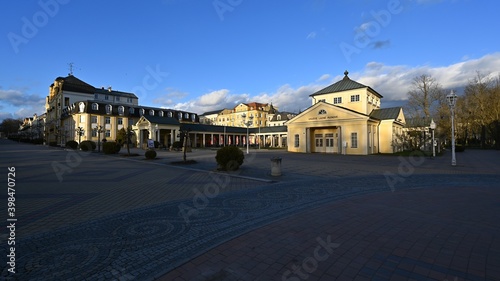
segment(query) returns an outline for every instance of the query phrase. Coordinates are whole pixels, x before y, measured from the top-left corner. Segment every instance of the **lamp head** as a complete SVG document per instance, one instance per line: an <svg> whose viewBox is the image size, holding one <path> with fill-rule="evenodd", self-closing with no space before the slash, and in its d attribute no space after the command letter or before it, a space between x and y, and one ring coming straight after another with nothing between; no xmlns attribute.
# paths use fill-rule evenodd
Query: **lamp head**
<svg viewBox="0 0 500 281"><path fill-rule="evenodd" d="M446 96L447 101L449 106L452 108L454 108L456 104L457 96L454 94L453 89L450 94Z"/></svg>

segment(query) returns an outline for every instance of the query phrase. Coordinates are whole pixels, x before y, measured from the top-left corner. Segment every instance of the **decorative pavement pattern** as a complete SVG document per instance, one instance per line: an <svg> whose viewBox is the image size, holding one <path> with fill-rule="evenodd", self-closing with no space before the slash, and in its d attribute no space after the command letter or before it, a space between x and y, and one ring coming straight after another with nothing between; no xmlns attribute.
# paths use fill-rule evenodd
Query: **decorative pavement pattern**
<svg viewBox="0 0 500 281"><path fill-rule="evenodd" d="M221 244L257 228L312 208L355 195L384 192L390 192L385 176L375 176L360 178L324 179L297 181L293 183L268 183L253 189L229 192L218 194L217 189L224 188L227 176L209 173L215 183L204 190L204 195L188 199L176 200L147 207L132 210L49 232L19 239L18 253L23 253L17 260L17 275L25 280L130 280L134 279L151 280L158 278L195 257ZM406 180L403 189L435 187L444 188L458 184L469 186L491 186L499 182L499 175L473 175L461 174L455 176L451 182L448 176L434 175L430 177L423 175L411 175ZM393 255L381 257L386 261L404 262L408 259ZM2 277L8 276L7 267L3 266ZM67 200L84 200L87 198L75 198ZM26 214L27 219L33 214Z"/></svg>

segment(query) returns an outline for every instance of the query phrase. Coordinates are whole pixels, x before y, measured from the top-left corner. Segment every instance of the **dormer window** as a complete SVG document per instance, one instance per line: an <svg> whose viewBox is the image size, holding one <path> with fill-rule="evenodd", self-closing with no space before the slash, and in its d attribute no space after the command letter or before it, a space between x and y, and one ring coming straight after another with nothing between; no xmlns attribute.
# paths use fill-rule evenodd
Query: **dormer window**
<svg viewBox="0 0 500 281"><path fill-rule="evenodd" d="M182 114L180 111L178 114L178 119L181 120L182 118Z"/></svg>
<svg viewBox="0 0 500 281"><path fill-rule="evenodd" d="M143 116L145 112L145 111L142 107L139 111L140 116Z"/></svg>
<svg viewBox="0 0 500 281"><path fill-rule="evenodd" d="M124 116L124 107L123 106L119 106L118 109L118 114L122 116L123 114Z"/></svg>
<svg viewBox="0 0 500 281"><path fill-rule="evenodd" d="M196 115L195 114L191 114L191 119L194 123L196 120Z"/></svg>
<svg viewBox="0 0 500 281"><path fill-rule="evenodd" d="M98 110L98 106L99 107L97 103L93 103L92 106L92 110Z"/></svg>
<svg viewBox="0 0 500 281"><path fill-rule="evenodd" d="M167 116L171 118L172 116L173 118L173 114L170 110L167 114Z"/></svg>
<svg viewBox="0 0 500 281"><path fill-rule="evenodd" d="M164 117L164 111L159 111L159 115L162 117Z"/></svg>
<svg viewBox="0 0 500 281"><path fill-rule="evenodd" d="M149 112L149 115L154 116L155 115L155 111L151 109Z"/></svg>
<svg viewBox="0 0 500 281"><path fill-rule="evenodd" d="M184 117L185 115L185 119L189 119L189 113L185 113Z"/></svg>
<svg viewBox="0 0 500 281"><path fill-rule="evenodd" d="M129 110L129 114L134 114L135 110L133 107L130 107Z"/></svg>
<svg viewBox="0 0 500 281"><path fill-rule="evenodd" d="M112 105L108 104L107 106L106 104L106 114L111 114L112 112Z"/></svg>

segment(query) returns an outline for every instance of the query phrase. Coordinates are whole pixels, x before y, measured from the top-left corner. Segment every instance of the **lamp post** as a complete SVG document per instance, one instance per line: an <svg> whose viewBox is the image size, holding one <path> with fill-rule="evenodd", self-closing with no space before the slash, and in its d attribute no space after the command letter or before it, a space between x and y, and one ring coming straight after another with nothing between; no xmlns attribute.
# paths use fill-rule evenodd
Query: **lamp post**
<svg viewBox="0 0 500 281"><path fill-rule="evenodd" d="M243 125L247 127L247 131L246 144L247 148L246 150L246 154L249 154L249 128L253 123L253 119L254 117L252 115L248 117L249 120L247 121L243 121ZM243 119L245 119L246 120L247 116L244 112L242 115Z"/></svg>
<svg viewBox="0 0 500 281"><path fill-rule="evenodd" d="M100 125L97 126L93 129L96 133L97 131L98 137L98 152L100 152L100 134L104 132L104 128Z"/></svg>
<svg viewBox="0 0 500 281"><path fill-rule="evenodd" d="M158 124L156 124L155 127L155 133L156 131L155 137L157 142L159 142L159 133Z"/></svg>
<svg viewBox="0 0 500 281"><path fill-rule="evenodd" d="M436 123L431 118L430 128L432 132L432 156L435 157L435 146L434 131L436 127Z"/></svg>
<svg viewBox="0 0 500 281"><path fill-rule="evenodd" d="M84 127L77 127L77 129L75 130L79 138L78 144L79 143L80 145L81 141L81 136L83 136L85 132L86 131L82 128Z"/></svg>
<svg viewBox="0 0 500 281"><path fill-rule="evenodd" d="M456 103L457 97L452 90L450 94L446 96L447 101L450 108L451 114L451 132L452 152L452 163L451 161L452 166L456 166L455 149L455 135L454 120L454 116L455 112L454 111Z"/></svg>

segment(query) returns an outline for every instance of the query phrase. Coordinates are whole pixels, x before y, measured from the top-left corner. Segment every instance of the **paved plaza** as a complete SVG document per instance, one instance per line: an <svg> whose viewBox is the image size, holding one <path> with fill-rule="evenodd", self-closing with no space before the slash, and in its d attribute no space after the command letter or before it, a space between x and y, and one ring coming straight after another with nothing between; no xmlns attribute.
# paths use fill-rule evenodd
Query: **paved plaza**
<svg viewBox="0 0 500 281"><path fill-rule="evenodd" d="M457 166L452 168L450 152L433 159L417 154L407 157L384 155L361 156L289 153L283 150L251 149L239 171L224 173L216 172L215 149L196 149L186 155L198 163L186 166L171 164L182 159L182 152L158 151L158 160L145 160L141 150L131 149L141 156L125 157L126 149L113 156L0 140L0 163L7 178L7 167L15 167L15 264L15 274L8 272L9 265L3 264L1 278L12 280L294 280L500 280L500 151L470 150L457 154ZM271 160L274 156L282 158L282 176L271 177ZM6 185L0 203L6 227L8 197ZM1 231L3 248L8 248L9 233Z"/></svg>

